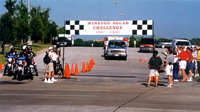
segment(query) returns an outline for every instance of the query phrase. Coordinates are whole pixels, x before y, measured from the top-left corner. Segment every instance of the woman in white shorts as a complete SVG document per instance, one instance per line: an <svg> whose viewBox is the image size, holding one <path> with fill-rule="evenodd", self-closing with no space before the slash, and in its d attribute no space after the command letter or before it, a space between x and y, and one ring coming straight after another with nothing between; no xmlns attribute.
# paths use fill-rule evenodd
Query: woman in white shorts
<svg viewBox="0 0 200 112"><path fill-rule="evenodd" d="M167 54L165 66L165 75L169 76L168 77L168 83L169 83L167 87L172 87L173 85L173 68L174 56L171 51L170 48L167 48L166 53L167 51Z"/></svg>
<svg viewBox="0 0 200 112"><path fill-rule="evenodd" d="M149 87L151 82L151 78L155 76L155 87L157 87L159 75L158 71L161 65L162 65L162 61L160 57L158 55L158 51L155 50L153 53L153 57L151 57L148 63L150 65L148 65L150 69L149 72L150 70L149 74L148 83L146 86L147 87Z"/></svg>

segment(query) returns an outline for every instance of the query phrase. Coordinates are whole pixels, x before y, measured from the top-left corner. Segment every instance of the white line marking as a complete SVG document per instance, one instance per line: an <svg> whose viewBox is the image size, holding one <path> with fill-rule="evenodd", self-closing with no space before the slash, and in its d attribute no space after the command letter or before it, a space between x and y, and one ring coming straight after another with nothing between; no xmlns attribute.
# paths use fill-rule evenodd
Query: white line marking
<svg viewBox="0 0 200 112"><path fill-rule="evenodd" d="M37 94L0 94L0 96L39 96L52 97L99 97L96 95L51 95Z"/></svg>

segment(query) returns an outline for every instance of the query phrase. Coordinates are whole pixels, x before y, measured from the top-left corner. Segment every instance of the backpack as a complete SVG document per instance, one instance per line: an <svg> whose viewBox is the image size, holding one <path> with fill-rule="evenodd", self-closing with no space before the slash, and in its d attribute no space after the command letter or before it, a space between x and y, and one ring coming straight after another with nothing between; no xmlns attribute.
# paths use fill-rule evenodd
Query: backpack
<svg viewBox="0 0 200 112"><path fill-rule="evenodd" d="M49 64L51 61L51 59L49 57L47 52L43 59L43 61L45 64Z"/></svg>

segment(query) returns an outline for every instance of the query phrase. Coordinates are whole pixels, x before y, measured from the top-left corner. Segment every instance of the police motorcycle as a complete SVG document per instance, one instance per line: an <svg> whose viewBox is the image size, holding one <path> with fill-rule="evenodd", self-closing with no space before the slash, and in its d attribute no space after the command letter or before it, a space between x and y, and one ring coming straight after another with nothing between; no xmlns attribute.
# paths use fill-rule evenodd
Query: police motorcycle
<svg viewBox="0 0 200 112"><path fill-rule="evenodd" d="M60 48L59 48L54 45L54 51L58 56L58 58L56 62L55 63L55 74L56 74L60 75L57 77L61 77L63 75L64 71L59 59L60 51L61 51Z"/></svg>
<svg viewBox="0 0 200 112"><path fill-rule="evenodd" d="M22 80L26 78L27 80L27 78L33 80L33 75L32 75L30 67L28 66L26 60L26 56L25 56L21 54L20 54L17 59L16 64L16 68L15 77L17 77L17 80Z"/></svg>
<svg viewBox="0 0 200 112"><path fill-rule="evenodd" d="M28 55L27 62L28 60L28 65L30 68L30 70L33 76L34 73L37 77L38 76L38 72L36 63L35 62L33 57L36 55L32 52L32 48L30 47L28 47L29 53L26 55Z"/></svg>
<svg viewBox="0 0 200 112"><path fill-rule="evenodd" d="M6 60L4 72L4 75L8 74L8 76L12 76L15 71L14 67L15 69L15 59L14 55L7 55L6 58L7 56Z"/></svg>
<svg viewBox="0 0 200 112"><path fill-rule="evenodd" d="M12 76L15 72L15 59L17 54L14 50L14 47L12 46L10 47L11 51L5 55L6 59L5 61L7 62L5 64L4 75L8 74L8 76Z"/></svg>

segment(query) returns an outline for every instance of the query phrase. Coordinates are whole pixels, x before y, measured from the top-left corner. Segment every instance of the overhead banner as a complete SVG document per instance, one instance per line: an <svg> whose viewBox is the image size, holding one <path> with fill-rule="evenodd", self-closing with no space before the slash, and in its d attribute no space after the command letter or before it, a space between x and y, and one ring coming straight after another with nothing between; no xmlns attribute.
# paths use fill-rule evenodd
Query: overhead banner
<svg viewBox="0 0 200 112"><path fill-rule="evenodd" d="M67 35L153 35L153 20L136 20L118 21L95 21L89 20L91 21L83 20L66 20L65 23L65 30Z"/></svg>

